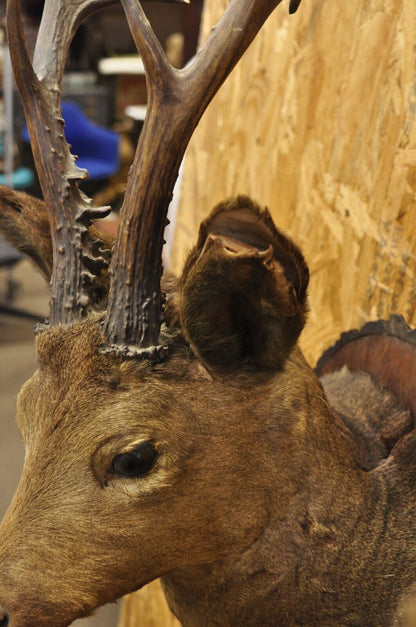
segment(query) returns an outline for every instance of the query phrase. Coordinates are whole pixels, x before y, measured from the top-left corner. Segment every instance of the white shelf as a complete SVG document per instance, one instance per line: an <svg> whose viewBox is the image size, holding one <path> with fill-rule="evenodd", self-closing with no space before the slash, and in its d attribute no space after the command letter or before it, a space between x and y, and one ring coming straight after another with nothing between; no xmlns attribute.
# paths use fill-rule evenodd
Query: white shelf
<svg viewBox="0 0 416 627"><path fill-rule="evenodd" d="M136 55L131 55L127 56L120 56L104 58L99 61L98 68L100 74L105 75L145 75L145 72L143 62L140 56Z"/></svg>

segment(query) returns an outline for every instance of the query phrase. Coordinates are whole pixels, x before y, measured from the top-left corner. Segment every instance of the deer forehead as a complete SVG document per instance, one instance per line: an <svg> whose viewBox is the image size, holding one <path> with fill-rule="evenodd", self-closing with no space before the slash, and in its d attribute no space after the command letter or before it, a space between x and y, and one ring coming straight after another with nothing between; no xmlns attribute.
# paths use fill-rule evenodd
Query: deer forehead
<svg viewBox="0 0 416 627"><path fill-rule="evenodd" d="M162 438L178 442L197 438L197 433L190 434L192 428L198 426L198 432L204 434L227 430L237 437L243 426L248 434L259 426L255 421L251 425L250 417L257 413L258 398L264 396L264 387L270 387L270 380L250 382L245 378L231 377L226 380L214 380L198 361L180 348L161 364L152 364L148 361L125 360L102 352L103 337L100 325L94 318L69 327L58 326L39 335L37 339L38 370L23 387L18 398L16 419L26 444L41 436L50 447L67 433L73 443L87 434L92 447L109 438L129 436L132 441Z"/></svg>
<svg viewBox="0 0 416 627"><path fill-rule="evenodd" d="M17 410L17 421L26 441L30 439L35 432L56 433L61 437L66 427L85 433L86 427L91 437L95 433L107 437L117 430L125 431L132 427L132 417L138 422L144 423L161 414L167 405L170 385L162 382L162 373L153 373L149 363L130 361L123 362L120 358L102 353L103 337L99 321L95 317L69 327L58 326L43 332L37 337L36 350L38 369L34 375L23 387L18 397Z"/></svg>

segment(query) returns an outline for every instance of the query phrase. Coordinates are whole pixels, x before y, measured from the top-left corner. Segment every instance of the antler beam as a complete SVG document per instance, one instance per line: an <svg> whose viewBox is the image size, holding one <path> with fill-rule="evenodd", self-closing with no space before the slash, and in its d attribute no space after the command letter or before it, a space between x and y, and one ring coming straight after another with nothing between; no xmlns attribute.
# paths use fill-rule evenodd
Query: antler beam
<svg viewBox="0 0 416 627"><path fill-rule="evenodd" d="M168 207L181 161L190 138L206 107L270 14L282 0L232 0L202 50L188 67L178 70L171 66L146 17L138 0L121 0L135 42L144 62L148 85L148 111L127 185L118 235L111 264L111 282L105 331L110 349L129 354L164 352L159 340L162 317L162 296L160 288L162 269L161 254ZM95 217L106 215L110 208L93 208L91 202L78 188L78 181L86 177L87 172L78 168L65 138L60 106L62 79L70 43L81 21L98 9L114 4L116 0L46 0L32 66L25 44L19 0L9 0L7 15L8 34L16 82L22 98L40 182L49 213L54 254L54 264L51 285L50 324L71 323L88 312L94 305L96 278L107 265L106 252L100 249L101 243L91 238L88 228ZM290 12L295 11L301 0L290 0Z"/></svg>
<svg viewBox="0 0 416 627"><path fill-rule="evenodd" d="M68 324L86 313L93 304L93 289L95 278L107 263L100 248L100 242L89 238L88 228L93 218L108 214L108 208L92 208L91 201L78 190L77 181L87 177L87 172L78 168L64 136L64 126L60 106L62 78L69 47L78 26L87 15L104 6L114 4L114 0L46 0L32 66L25 43L19 0L9 0L7 11L8 38L15 77L25 111L36 166L45 201L48 207L54 254L54 264L51 283L50 324L64 323Z"/></svg>
<svg viewBox="0 0 416 627"><path fill-rule="evenodd" d="M159 338L162 319L162 298L160 287L162 269L161 254L168 207L181 161L190 138L208 104L258 32L265 21L281 0L231 0L219 23L214 27L208 40L191 65L179 71L170 65L146 18L138 0L121 0L132 34L145 66L148 86L148 111L129 178L121 214L121 221L110 269L112 278L105 329L111 349L128 354L146 354L164 353ZM295 11L301 0L291 0L290 9Z"/></svg>

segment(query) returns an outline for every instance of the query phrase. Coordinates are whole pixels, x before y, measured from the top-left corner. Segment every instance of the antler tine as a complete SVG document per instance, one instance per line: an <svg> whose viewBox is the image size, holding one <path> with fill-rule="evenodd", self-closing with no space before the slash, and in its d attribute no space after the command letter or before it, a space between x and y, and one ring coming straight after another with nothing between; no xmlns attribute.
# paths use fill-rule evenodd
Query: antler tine
<svg viewBox="0 0 416 627"><path fill-rule="evenodd" d="M64 136L64 123L60 108L61 86L66 57L72 39L81 20L94 11L106 5L113 4L115 0L46 0L32 66L25 43L20 8L20 0L8 0L7 13L7 28L12 62L16 81L23 103L32 144L34 158L45 201L48 207L54 253L54 265L51 282L50 322L53 326L60 322L68 324L85 313L93 305L94 279L107 263L103 256L97 256L97 243L89 240L88 228L93 218L108 214L109 208L93 208L90 200L78 190L77 181L87 177L87 172L78 168Z"/></svg>
<svg viewBox="0 0 416 627"><path fill-rule="evenodd" d="M148 111L127 185L125 198L121 211L121 221L110 268L112 278L105 329L110 350L132 355L163 355L164 351L159 339L162 316L162 298L160 287L162 268L161 255L167 212L181 160L191 136L204 110L268 17L282 0L231 0L219 23L213 30L206 44L191 65L182 70L175 69L168 62L143 12L138 0L121 0L136 44L143 58L148 83ZM300 0L291 0L291 11L299 6Z"/></svg>
<svg viewBox="0 0 416 627"><path fill-rule="evenodd" d="M74 35L80 24L87 16L100 9L113 4L117 4L117 0L46 0L39 30L33 64L34 70L40 80L52 84L55 80L60 86L69 48Z"/></svg>

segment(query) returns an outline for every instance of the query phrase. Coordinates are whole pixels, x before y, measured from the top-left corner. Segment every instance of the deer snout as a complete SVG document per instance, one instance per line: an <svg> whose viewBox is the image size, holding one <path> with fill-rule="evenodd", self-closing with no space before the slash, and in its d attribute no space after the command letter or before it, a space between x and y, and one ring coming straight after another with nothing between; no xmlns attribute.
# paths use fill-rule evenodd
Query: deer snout
<svg viewBox="0 0 416 627"><path fill-rule="evenodd" d="M63 607L55 602L54 595L44 594L41 589L34 590L30 589L31 576L28 580L23 577L19 584L11 569L3 566L0 559L0 627L66 627L78 617L78 612L69 606ZM29 573L36 572L35 568L28 566Z"/></svg>
<svg viewBox="0 0 416 627"><path fill-rule="evenodd" d="M63 621L48 612L40 614L34 609L21 608L20 610L9 608L8 612L0 607L0 627L67 627L72 621L71 619ZM74 617L75 620L78 617Z"/></svg>

